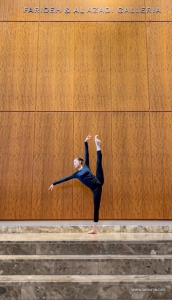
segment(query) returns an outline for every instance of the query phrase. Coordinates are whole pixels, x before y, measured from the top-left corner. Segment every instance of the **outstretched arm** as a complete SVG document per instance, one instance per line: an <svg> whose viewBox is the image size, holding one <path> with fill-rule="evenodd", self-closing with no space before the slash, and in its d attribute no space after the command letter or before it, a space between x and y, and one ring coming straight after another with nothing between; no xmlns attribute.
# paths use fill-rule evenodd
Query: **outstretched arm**
<svg viewBox="0 0 172 300"><path fill-rule="evenodd" d="M52 190L54 186L54 185L59 184L61 183L69 180L75 178L74 174L73 174L69 176L61 179L52 183L48 190L51 190L52 192Z"/></svg>
<svg viewBox="0 0 172 300"><path fill-rule="evenodd" d="M91 135L90 134L86 137L84 146L85 150L85 163L89 168L89 156L88 145L87 141L91 138Z"/></svg>

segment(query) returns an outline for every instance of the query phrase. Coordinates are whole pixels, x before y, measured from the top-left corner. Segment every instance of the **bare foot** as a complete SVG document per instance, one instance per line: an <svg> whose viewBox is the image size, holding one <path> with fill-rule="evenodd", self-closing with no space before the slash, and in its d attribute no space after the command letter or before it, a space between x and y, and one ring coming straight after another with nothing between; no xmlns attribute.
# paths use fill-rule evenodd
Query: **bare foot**
<svg viewBox="0 0 172 300"><path fill-rule="evenodd" d="M87 234L97 234L97 232L92 229L93 230L88 231Z"/></svg>
<svg viewBox="0 0 172 300"><path fill-rule="evenodd" d="M95 135L95 142L97 150L100 150L100 145L101 141L98 139L98 135Z"/></svg>
<svg viewBox="0 0 172 300"><path fill-rule="evenodd" d="M98 139L98 135L95 135L95 143L101 144L100 143L102 142Z"/></svg>

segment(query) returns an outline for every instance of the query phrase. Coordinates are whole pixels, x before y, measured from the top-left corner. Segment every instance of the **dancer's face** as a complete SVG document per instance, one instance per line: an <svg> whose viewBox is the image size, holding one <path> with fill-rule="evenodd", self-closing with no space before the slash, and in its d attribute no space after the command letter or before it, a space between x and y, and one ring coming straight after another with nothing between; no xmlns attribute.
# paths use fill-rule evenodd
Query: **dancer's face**
<svg viewBox="0 0 172 300"><path fill-rule="evenodd" d="M75 168L80 168L81 166L81 161L79 161L76 157L73 162Z"/></svg>

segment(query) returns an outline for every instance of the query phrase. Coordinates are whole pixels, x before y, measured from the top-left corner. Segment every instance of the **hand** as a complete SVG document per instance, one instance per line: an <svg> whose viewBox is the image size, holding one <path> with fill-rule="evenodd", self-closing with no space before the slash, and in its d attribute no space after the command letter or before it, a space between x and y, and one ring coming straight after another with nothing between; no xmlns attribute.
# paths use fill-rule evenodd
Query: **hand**
<svg viewBox="0 0 172 300"><path fill-rule="evenodd" d="M87 142L91 137L91 135L90 134L86 137L85 142Z"/></svg>
<svg viewBox="0 0 172 300"><path fill-rule="evenodd" d="M47 189L52 191L54 186L53 187L53 183L49 188L50 189Z"/></svg>

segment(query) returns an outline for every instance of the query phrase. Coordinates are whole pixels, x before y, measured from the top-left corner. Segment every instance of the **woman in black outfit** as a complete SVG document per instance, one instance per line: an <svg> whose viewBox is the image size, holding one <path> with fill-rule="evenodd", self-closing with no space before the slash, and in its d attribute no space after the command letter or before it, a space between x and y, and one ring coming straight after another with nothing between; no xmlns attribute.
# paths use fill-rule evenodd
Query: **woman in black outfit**
<svg viewBox="0 0 172 300"><path fill-rule="evenodd" d="M88 144L87 142L91 137L90 133L86 138L84 143L85 147L85 164L83 166L83 162L84 160L81 158L75 158L74 161L74 167L78 169L78 171L67 177L61 179L53 183L49 188L52 192L54 185L76 178L89 188L90 188L93 193L94 211L94 222L93 229L87 233L91 234L96 234L97 232L97 227L99 216L100 201L101 201L102 186L104 183L104 178L102 166L102 154L100 148L100 142L101 142L98 138L97 134L95 137L95 141L97 153L96 174L96 176L93 175L89 167L89 159Z"/></svg>

